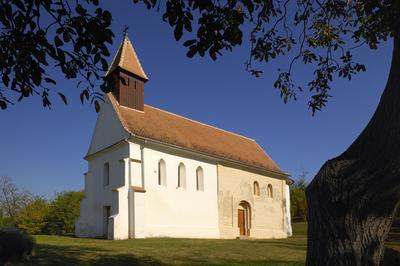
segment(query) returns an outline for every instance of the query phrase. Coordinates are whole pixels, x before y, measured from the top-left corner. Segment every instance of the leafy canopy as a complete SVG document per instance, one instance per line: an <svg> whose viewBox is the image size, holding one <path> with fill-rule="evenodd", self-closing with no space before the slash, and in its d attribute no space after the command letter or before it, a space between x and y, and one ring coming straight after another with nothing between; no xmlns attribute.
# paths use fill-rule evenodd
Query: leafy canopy
<svg viewBox="0 0 400 266"><path fill-rule="evenodd" d="M188 49L187 56L192 57L197 54L203 57L209 55L214 61L225 50L232 51L233 47L243 44L243 38L247 38L250 43L250 50L249 57L246 63L246 68L253 76L259 76L263 73L259 68L260 63L267 63L280 56L290 56L291 60L286 70L280 69L274 87L278 89L285 103L291 98L296 99L297 92L302 91L304 86L296 86L292 78L295 62L300 61L307 65L313 70L313 77L305 86L312 93L308 104L313 113L325 106L330 95L331 83L335 76L350 79L359 72L366 70L364 65L353 61L352 49L366 44L372 49L376 49L381 41L385 41L391 36L396 28L396 20L399 8L399 1L379 0L223 0L206 0L202 1L188 0L133 0L134 3L144 3L148 9L156 8L164 13L162 17L174 30L174 36L177 41L181 39L184 34L188 36L183 44ZM246 30L250 32L248 36L244 34ZM196 32L190 35L194 27Z"/></svg>
<svg viewBox="0 0 400 266"><path fill-rule="evenodd" d="M16 94L18 101L36 94L41 97L44 107L51 107L50 95L51 91L57 93L66 105L67 99L61 89L56 87L56 82L51 76L50 72L52 68L62 73L66 79L78 79L78 87L82 88L81 101L91 99L97 110L99 106L98 100L102 95L95 89L96 81L100 79L99 71L108 69L106 58L110 55L106 44L112 44L113 33L110 29L112 16L110 12L99 7L99 0L70 1L66 0L2 0L0 4L0 70L2 82L5 87L0 87L0 107L5 110L8 104L13 103ZM107 92L106 86L102 82L101 87L103 91Z"/></svg>
<svg viewBox="0 0 400 266"><path fill-rule="evenodd" d="M156 9L162 12L162 17L174 30L175 39L179 41L185 35L184 45L187 49L187 57L209 55L214 61L226 50L230 51L236 46L242 45L244 39L251 43L246 68L254 77L262 74L261 66L276 58L285 56L291 59L286 69L278 69L277 79L274 83L285 103L291 98L295 99L298 92L309 89L311 96L308 104L313 113L325 106L330 96L331 83L335 77L350 79L360 71L365 71L365 66L353 60L353 49L363 45L375 50L382 41L386 41L398 29L396 20L399 16L400 2L393 0L201 0L132 0L134 4L145 4L148 9ZM97 88L98 80L102 91L108 93L112 88L107 82L102 80L99 73L108 69L106 58L110 55L107 46L112 43L114 34L110 29L112 16L110 12L99 7L99 0L2 0L0 4L0 71L3 85L0 89L0 107L5 110L16 94L19 101L34 94L42 97L43 106L51 107L50 92L56 92L66 104L67 99L50 76L49 68L60 72L68 79L77 79L77 86L82 90L80 95L81 101L90 100L98 111L102 95ZM300 61L309 66L313 77L305 84L297 84L293 79L294 64Z"/></svg>

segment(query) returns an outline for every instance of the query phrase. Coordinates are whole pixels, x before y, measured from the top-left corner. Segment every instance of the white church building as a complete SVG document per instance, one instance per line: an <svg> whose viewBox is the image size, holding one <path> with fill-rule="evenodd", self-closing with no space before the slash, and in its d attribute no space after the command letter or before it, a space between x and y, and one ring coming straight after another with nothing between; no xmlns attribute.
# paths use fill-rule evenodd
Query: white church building
<svg viewBox="0 0 400 266"><path fill-rule="evenodd" d="M130 41L126 35L106 75L115 85L113 92L108 95L99 113L89 149L85 159L88 163L88 170L85 176L84 198L81 204L80 215L76 222L76 237L102 237L110 239L118 239L158 237L213 238L285 238L291 234L289 186L290 179L258 144L255 140L144 104L144 87L148 79Z"/></svg>

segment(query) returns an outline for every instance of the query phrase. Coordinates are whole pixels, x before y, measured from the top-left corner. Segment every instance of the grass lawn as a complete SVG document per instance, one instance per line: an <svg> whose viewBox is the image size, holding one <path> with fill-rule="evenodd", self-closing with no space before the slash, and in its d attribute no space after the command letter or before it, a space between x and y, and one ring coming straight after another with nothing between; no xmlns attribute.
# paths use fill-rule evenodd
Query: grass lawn
<svg viewBox="0 0 400 266"><path fill-rule="evenodd" d="M215 240L159 238L112 241L93 239L84 239L69 237L40 235L35 237L37 242L36 252L31 261L30 265L304 265L306 250L306 223L294 224L294 236L290 238L281 240Z"/></svg>

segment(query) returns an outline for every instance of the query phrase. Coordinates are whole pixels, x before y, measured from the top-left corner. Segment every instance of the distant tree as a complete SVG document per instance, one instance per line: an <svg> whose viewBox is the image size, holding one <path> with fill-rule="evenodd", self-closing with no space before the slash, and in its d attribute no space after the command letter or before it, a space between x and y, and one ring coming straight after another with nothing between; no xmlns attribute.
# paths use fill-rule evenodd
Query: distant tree
<svg viewBox="0 0 400 266"><path fill-rule="evenodd" d="M295 222L303 222L307 221L307 212L306 189L307 183L305 180L307 174L308 173L304 170L303 169L299 177L290 188L290 193L291 211L292 221Z"/></svg>
<svg viewBox="0 0 400 266"><path fill-rule="evenodd" d="M3 215L3 214L0 210L0 228L5 226L6 225Z"/></svg>
<svg viewBox="0 0 400 266"><path fill-rule="evenodd" d="M46 230L49 234L53 234L62 235L67 234L74 233L75 223L76 218L80 215L80 202L84 196L84 192L71 192L66 192L58 193L55 198L53 202L51 202L49 209L45 218L46 222Z"/></svg>
<svg viewBox="0 0 400 266"><path fill-rule="evenodd" d="M34 234L39 234L43 232L46 224L46 220L45 220L47 213L49 209L49 204L44 198L37 197L25 206L19 213L16 219L17 227L22 230L31 235Z"/></svg>
<svg viewBox="0 0 400 266"><path fill-rule="evenodd" d="M28 191L19 189L12 181L9 177L2 176L0 179L0 212L2 212L3 217L3 221L8 225L17 226L16 219L19 213L25 206L31 202L33 195Z"/></svg>

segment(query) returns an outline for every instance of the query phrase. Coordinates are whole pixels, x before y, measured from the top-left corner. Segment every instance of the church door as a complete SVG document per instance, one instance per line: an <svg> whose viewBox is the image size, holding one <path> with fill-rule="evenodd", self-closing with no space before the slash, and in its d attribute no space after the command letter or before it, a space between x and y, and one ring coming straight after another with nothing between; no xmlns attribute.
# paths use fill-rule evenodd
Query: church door
<svg viewBox="0 0 400 266"><path fill-rule="evenodd" d="M103 237L106 239L108 239L108 232L109 218L111 214L111 207L109 206L105 206L103 209Z"/></svg>
<svg viewBox="0 0 400 266"><path fill-rule="evenodd" d="M243 209L238 209L238 226L240 229L240 235L242 236L246 235L245 222L245 214Z"/></svg>

